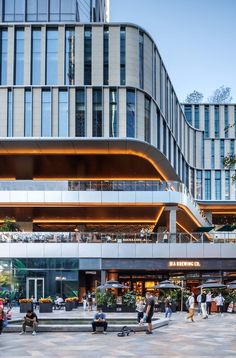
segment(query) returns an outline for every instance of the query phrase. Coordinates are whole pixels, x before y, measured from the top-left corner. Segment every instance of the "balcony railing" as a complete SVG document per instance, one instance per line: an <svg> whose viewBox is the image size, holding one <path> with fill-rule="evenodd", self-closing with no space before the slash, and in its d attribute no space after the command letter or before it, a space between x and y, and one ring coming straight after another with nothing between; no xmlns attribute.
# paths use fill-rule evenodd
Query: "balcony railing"
<svg viewBox="0 0 236 358"><path fill-rule="evenodd" d="M0 233L0 243L88 243L104 243L113 244L111 243L120 244L125 243L156 244L165 244L178 243L176 244L187 243L195 244L206 243L212 244L223 243L236 244L236 233L222 233L224 232L216 233L173 233L173 234L165 232L159 233L142 232L138 233L106 233L84 232L10 232L3 233Z"/></svg>
<svg viewBox="0 0 236 358"><path fill-rule="evenodd" d="M174 191L185 194L198 211L202 218L208 222L201 209L184 184L176 181L165 182L157 180L107 180L91 181L79 180L81 181L73 180L66 181L56 180L16 180L12 181L7 180L3 181L0 181L0 191L103 191L107 192L112 191L149 191L147 192Z"/></svg>

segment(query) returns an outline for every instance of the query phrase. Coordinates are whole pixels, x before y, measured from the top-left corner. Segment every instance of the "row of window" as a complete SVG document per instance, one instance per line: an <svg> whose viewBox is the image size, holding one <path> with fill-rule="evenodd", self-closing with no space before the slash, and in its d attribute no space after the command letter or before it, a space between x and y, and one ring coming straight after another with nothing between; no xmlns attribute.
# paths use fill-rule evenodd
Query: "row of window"
<svg viewBox="0 0 236 358"><path fill-rule="evenodd" d="M212 171L208 170L204 170L204 197L203 194L203 171L201 170L197 170L196 173L196 199L199 199L212 200ZM222 175L223 171L219 170L215 170L214 180L215 182L215 186L213 198L215 200L230 200L230 192L231 184L230 171L225 169L224 174L224 188L225 186L224 199L222 196ZM236 192L235 190L235 194L236 196Z"/></svg>
<svg viewBox="0 0 236 358"><path fill-rule="evenodd" d="M45 81L46 85L56 85L58 82L58 56L59 52L58 33L58 28L48 28L46 34L46 76ZM31 53L31 85L41 85L41 65L42 37L41 28L32 28ZM74 85L75 81L75 28L67 28L65 34L65 79L64 84ZM24 85L24 58L25 36L24 28L16 28L15 33L14 85ZM84 85L92 85L92 30L91 26L86 26L84 30ZM0 33L0 64L1 70L0 85L7 85L7 56L8 34L7 30L2 29ZM126 80L126 34L125 27L121 27L120 32L120 84L125 86ZM104 27L104 75L104 85L109 85L109 31L108 27Z"/></svg>
<svg viewBox="0 0 236 358"><path fill-rule="evenodd" d="M78 16L77 5L77 0L0 0L0 21L7 22L26 22L24 21L35 22L40 21L45 22L52 21L50 22L63 21L72 21L79 20Z"/></svg>
<svg viewBox="0 0 236 358"><path fill-rule="evenodd" d="M220 165L222 169L224 166L224 159L226 154L225 151L225 141L224 139L220 139ZM215 151L215 146L216 142L213 138L211 141L211 167L213 170L216 166L216 165L215 158L216 160ZM229 151L227 154L227 155L234 156L235 154L235 141L236 140L232 139L230 141L230 146Z"/></svg>
<svg viewBox="0 0 236 358"><path fill-rule="evenodd" d="M52 94L49 88L42 90L41 107L41 135L44 137L48 137L52 136ZM92 102L93 109L92 130L92 137L103 137L103 94L102 89L93 89ZM86 136L86 99L85 90L81 88L76 90L75 117L75 127L76 136L81 137ZM67 90L59 90L58 109L59 126L58 133L59 137L69 137L69 94ZM118 90L115 88L110 90L110 94L109 137L118 137ZM136 122L135 118L136 108L136 98L135 91L131 89L127 91L126 99L127 97L127 129L126 136L134 138ZM24 136L32 136L33 130L33 110L32 91L30 90L25 90L24 105ZM13 136L13 94L12 90L8 90L8 105L7 136ZM150 114L150 99L146 97L146 106L144 115L146 136L150 138Z"/></svg>
<svg viewBox="0 0 236 358"><path fill-rule="evenodd" d="M229 118L228 107L226 104L224 107L224 120L223 124L220 120L219 107L219 105L214 105L214 137L219 139L220 135L220 127L222 124L224 132L224 137L228 139L230 126L229 123ZM184 110L185 116L187 121L196 128L198 129L200 128L199 111L199 105L194 105L194 106L186 104L185 106L184 104ZM204 134L205 138L209 138L210 136L210 122L209 109L209 105L205 105L204 108ZM235 137L236 135L236 107L235 105L234 112L234 125Z"/></svg>

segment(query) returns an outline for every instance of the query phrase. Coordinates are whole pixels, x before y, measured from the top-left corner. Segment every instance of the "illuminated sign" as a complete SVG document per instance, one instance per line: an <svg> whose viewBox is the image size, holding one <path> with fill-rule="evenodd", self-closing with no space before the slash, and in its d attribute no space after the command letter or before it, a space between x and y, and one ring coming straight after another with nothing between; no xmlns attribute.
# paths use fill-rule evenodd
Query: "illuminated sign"
<svg viewBox="0 0 236 358"><path fill-rule="evenodd" d="M172 267L200 267L201 265L199 261L169 261L169 265L167 266Z"/></svg>

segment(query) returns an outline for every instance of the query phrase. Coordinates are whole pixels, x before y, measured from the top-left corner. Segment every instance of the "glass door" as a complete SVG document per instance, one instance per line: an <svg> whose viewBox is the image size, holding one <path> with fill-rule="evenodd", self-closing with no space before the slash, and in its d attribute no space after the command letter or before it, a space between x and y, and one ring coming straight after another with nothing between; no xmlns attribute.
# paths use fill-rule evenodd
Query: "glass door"
<svg viewBox="0 0 236 358"><path fill-rule="evenodd" d="M44 278L33 278L29 277L27 278L26 287L26 292L27 298L31 298L33 295L37 301L42 297L44 297Z"/></svg>

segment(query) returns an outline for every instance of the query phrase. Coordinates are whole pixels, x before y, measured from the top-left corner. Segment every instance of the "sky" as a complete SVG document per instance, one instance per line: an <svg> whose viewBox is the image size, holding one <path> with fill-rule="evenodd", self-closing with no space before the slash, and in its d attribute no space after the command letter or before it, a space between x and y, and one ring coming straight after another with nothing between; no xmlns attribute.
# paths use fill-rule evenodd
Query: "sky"
<svg viewBox="0 0 236 358"><path fill-rule="evenodd" d="M233 98L233 102L236 102L236 0L110 0L110 22L128 22L138 24L148 31L156 43L166 67L175 90L180 101L185 101L186 95L196 90L204 94L205 101L211 96L215 89L223 85L231 88Z"/></svg>

